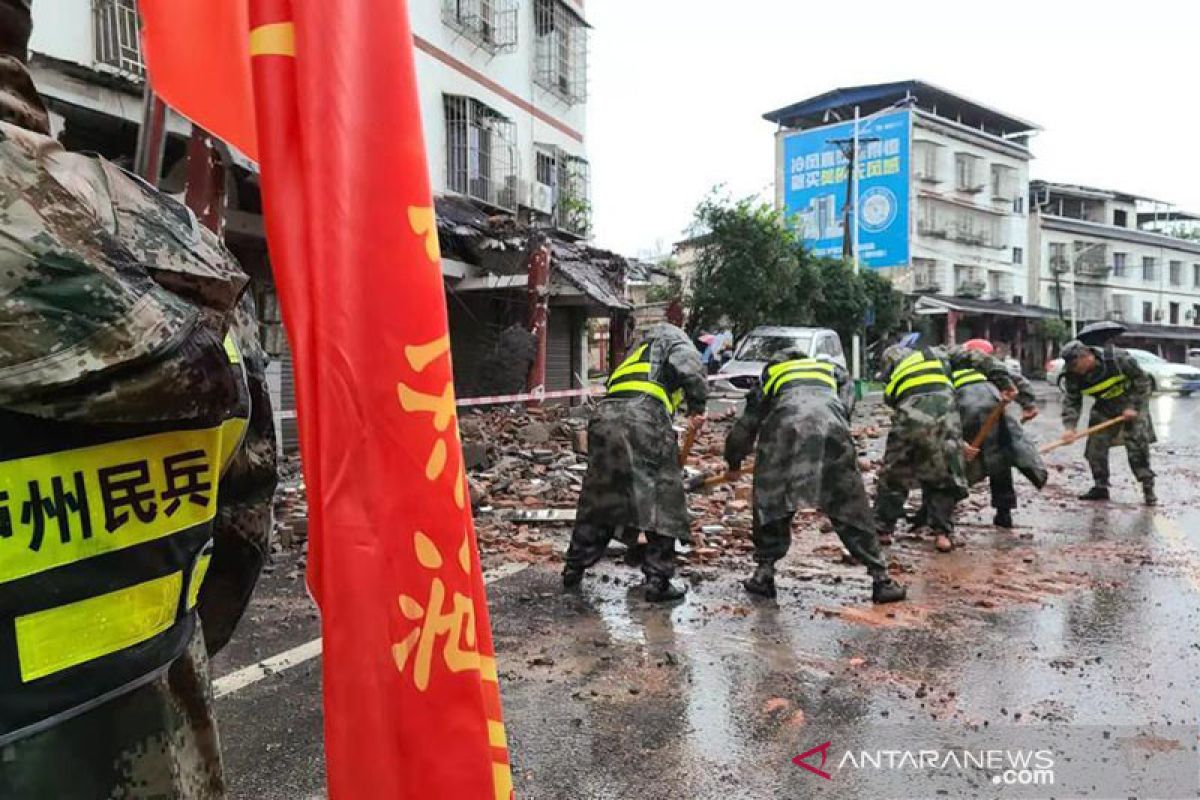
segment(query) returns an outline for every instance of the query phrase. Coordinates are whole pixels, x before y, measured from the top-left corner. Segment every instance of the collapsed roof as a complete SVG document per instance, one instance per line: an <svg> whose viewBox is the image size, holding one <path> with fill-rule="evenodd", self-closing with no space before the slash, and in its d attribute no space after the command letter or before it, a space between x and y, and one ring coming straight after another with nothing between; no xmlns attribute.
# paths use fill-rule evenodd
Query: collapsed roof
<svg viewBox="0 0 1200 800"><path fill-rule="evenodd" d="M530 226L507 214L488 214L469 201L459 197L440 197L435 200L439 238L443 256L471 265L479 276L527 276L529 250L534 240L543 237L551 252L551 296L575 290L582 293L590 303L610 310L627 311L633 307L626 298L632 263L621 256L560 235L555 230ZM496 288L517 288L520 282L496 283ZM449 282L448 289L455 290L455 283ZM640 266L631 271L640 276Z"/></svg>

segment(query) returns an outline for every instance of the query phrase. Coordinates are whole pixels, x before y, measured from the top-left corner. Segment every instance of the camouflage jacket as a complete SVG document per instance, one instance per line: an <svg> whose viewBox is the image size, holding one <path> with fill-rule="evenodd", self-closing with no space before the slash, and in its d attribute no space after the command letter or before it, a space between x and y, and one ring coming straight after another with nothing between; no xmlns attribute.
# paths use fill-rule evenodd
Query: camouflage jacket
<svg viewBox="0 0 1200 800"><path fill-rule="evenodd" d="M754 514L762 524L786 517L801 508L822 508L828 498L865 495L845 407L838 397L848 381L848 373L838 365L833 365L837 391L818 386L786 384L773 394L757 389L747 397L746 407L728 435L725 446L725 459L732 470L738 468L751 451L755 450L754 493ZM770 368L780 363L805 356L797 351L785 351L775 355L764 369L760 385L768 387ZM857 492L843 491L841 484L858 483ZM862 512L869 525L869 517L864 500Z"/></svg>
<svg viewBox="0 0 1200 800"><path fill-rule="evenodd" d="M1136 437L1146 442L1157 441L1150 410L1152 384L1150 378L1131 355L1121 347L1094 348L1097 355L1097 363L1092 373L1086 376L1079 376L1069 371L1064 372L1063 383L1062 420L1065 428L1072 431L1077 427L1082 411L1084 389L1103 379L1105 375L1124 375L1127 379L1124 393L1117 397L1108 399L1097 398L1091 409L1088 425L1092 426L1121 415L1128 408L1140 412L1135 420L1118 426L1117 433L1105 433L1115 446L1121 444L1126 436Z"/></svg>
<svg viewBox="0 0 1200 800"><path fill-rule="evenodd" d="M242 445L222 475L213 530L214 552L200 600L202 630L215 647L223 643L246 605L267 548L276 471L274 435L264 378L265 358L257 346L253 307L245 292L248 279L227 249L180 204L104 160L66 152L53 139L0 122L0 283L0 411L89 427L159 424L188 427L223 417L249 393L250 419ZM214 798L224 796L203 636L198 628L187 651L161 676L45 730L17 740L0 751L0 796L75 798ZM243 370L233 368L223 342L228 332L239 345Z"/></svg>
<svg viewBox="0 0 1200 800"><path fill-rule="evenodd" d="M688 514L679 463L679 448L671 417L660 399L647 394L612 394L599 403L588 428L589 465L578 503L577 519L598 524L654 532L686 541L690 538ZM682 389L688 413L703 413L707 399L707 379L699 352L682 331L673 325L655 325L635 341L630 353L643 344L649 345L650 377L670 394Z"/></svg>

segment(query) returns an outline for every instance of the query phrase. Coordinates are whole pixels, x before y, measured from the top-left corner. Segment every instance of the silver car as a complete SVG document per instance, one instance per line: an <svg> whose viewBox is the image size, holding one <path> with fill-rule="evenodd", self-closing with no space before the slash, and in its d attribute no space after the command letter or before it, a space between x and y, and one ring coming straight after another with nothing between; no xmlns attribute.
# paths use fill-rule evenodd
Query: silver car
<svg viewBox="0 0 1200 800"><path fill-rule="evenodd" d="M837 333L829 328L818 328L775 326L763 326L754 329L740 342L734 353L733 359L723 365L718 374L723 379L716 382L716 389L728 392L744 393L758 388L762 372L767 362L775 353L788 348L797 348L812 357L824 357L849 370L847 360ZM855 399L853 386L848 383L842 394L842 400L848 410L853 410Z"/></svg>

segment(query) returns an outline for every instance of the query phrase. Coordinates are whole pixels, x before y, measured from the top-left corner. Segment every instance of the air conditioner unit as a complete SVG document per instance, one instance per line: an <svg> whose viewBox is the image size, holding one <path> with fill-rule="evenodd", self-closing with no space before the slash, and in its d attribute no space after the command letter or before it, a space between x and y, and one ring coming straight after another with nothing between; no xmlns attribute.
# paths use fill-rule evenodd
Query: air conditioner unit
<svg viewBox="0 0 1200 800"><path fill-rule="evenodd" d="M535 181L531 185L530 207L542 213L549 214L553 213L555 194L554 187L540 182Z"/></svg>
<svg viewBox="0 0 1200 800"><path fill-rule="evenodd" d="M1164 313L1162 309L1158 309L1154 311L1153 317L1154 321L1158 322L1162 321L1164 317Z"/></svg>

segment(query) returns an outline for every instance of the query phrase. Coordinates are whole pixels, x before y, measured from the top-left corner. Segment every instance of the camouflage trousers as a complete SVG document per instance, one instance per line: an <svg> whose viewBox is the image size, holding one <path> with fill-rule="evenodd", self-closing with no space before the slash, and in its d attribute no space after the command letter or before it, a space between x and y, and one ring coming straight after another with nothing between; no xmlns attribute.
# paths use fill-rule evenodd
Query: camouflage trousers
<svg viewBox="0 0 1200 800"><path fill-rule="evenodd" d="M1108 487L1110 478L1109 459L1109 450L1113 445L1111 436L1106 436L1107 431L1089 436L1085 449L1085 456L1096 486ZM1138 481L1144 484L1153 484L1155 476L1150 464L1150 443L1141 438L1133 436L1124 436L1124 444L1130 469Z"/></svg>
<svg viewBox="0 0 1200 800"><path fill-rule="evenodd" d="M0 749L0 799L20 800L220 800L226 796L206 653L202 635L197 631L188 649L162 677L44 731L29 736Z"/></svg>
<svg viewBox="0 0 1200 800"><path fill-rule="evenodd" d="M869 513L859 514L845 514L843 508L825 509L842 544L857 562L865 566L872 577L887 575L887 568L875 530L860 521L869 518ZM755 550L754 559L759 564L773 564L783 558L790 548L792 536L791 531L794 513L764 524L755 513L751 534Z"/></svg>
<svg viewBox="0 0 1200 800"><path fill-rule="evenodd" d="M643 547L637 544L637 530L624 529L620 538L629 547L629 563L639 563L647 580L668 580L675 574L675 538L646 531L647 544ZM593 566L603 558L609 543L616 535L616 527L585 522L576 522L565 558L564 571L583 571Z"/></svg>

